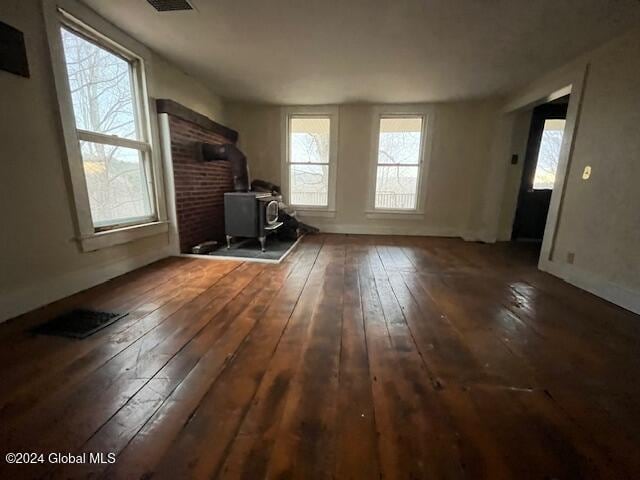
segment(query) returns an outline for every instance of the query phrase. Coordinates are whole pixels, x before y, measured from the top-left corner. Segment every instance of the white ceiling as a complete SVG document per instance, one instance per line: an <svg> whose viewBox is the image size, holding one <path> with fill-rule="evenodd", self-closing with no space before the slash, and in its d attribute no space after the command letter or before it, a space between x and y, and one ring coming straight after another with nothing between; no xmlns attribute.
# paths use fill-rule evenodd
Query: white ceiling
<svg viewBox="0 0 640 480"><path fill-rule="evenodd" d="M83 0L94 10L192 75L203 80L217 93L229 99L286 104L340 103L354 101L389 102L419 102L481 97L503 93L562 64L640 23L640 0L193 0L196 12L157 13L145 0Z"/></svg>

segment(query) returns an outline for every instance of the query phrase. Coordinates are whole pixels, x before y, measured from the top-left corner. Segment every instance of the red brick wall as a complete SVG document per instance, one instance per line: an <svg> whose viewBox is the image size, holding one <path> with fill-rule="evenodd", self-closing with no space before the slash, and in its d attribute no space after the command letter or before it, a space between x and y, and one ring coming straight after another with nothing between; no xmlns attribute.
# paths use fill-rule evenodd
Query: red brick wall
<svg viewBox="0 0 640 480"><path fill-rule="evenodd" d="M181 251L189 254L193 245L209 240L222 240L224 236L224 192L233 191L233 185L229 162L224 161L204 162L200 160L197 145L200 141L217 144L231 142L222 136L191 122L169 114L173 166L175 186L177 218Z"/></svg>

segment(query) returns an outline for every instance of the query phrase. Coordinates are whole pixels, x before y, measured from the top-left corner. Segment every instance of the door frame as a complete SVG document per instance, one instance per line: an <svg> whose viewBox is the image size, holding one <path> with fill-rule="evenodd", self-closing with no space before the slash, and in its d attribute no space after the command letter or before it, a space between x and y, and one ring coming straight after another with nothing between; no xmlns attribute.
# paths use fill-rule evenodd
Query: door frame
<svg viewBox="0 0 640 480"><path fill-rule="evenodd" d="M531 192L537 167L537 162L546 120L553 119L561 119L566 121L568 103L561 103L557 104L549 103L545 103L534 108L530 119L522 171L520 181L515 210L511 227L511 240L515 239L514 235L518 218L518 212L521 207L520 203L526 193Z"/></svg>
<svg viewBox="0 0 640 480"><path fill-rule="evenodd" d="M564 197L574 149L574 143L579 126L579 121L585 86L589 71L589 63L581 63L554 76L546 79L531 86L507 104L503 110L504 114L514 119L518 113L528 110L570 94L567 110L565 128L558 163L557 173L549 207L538 264L540 270L561 276L562 266L554 261L555 247L558 227L561 220Z"/></svg>

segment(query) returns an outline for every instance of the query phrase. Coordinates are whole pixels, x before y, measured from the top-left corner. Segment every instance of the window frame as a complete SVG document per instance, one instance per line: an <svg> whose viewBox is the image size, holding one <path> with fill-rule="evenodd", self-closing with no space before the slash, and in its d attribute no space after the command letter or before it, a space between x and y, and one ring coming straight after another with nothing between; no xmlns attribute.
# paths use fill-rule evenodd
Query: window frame
<svg viewBox="0 0 640 480"><path fill-rule="evenodd" d="M44 0L43 9L64 141L65 155L75 213L76 238L83 252L92 251L169 231L163 184L162 166L160 162L157 117L154 104L148 92L150 53L148 49L98 16L93 11L73 0ZM135 113L140 139L130 139L79 129L76 124L61 33L62 27L130 62L133 93L135 102ZM94 225L80 147L80 141L96 141L103 144L133 148L143 153L147 187L153 212L151 216L106 226Z"/></svg>
<svg viewBox="0 0 640 480"><path fill-rule="evenodd" d="M282 137L281 146L282 150L281 173L281 184L284 200L302 214L309 216L334 216L336 211L335 197L336 193L336 179L338 156L339 111L337 106L300 106L282 108L281 117L281 125ZM330 122L329 160L328 167L328 196L327 206L299 205L290 203L290 164L290 125L293 118L328 118ZM304 163L311 165L324 165L326 164Z"/></svg>
<svg viewBox="0 0 640 480"><path fill-rule="evenodd" d="M401 215L410 216L421 218L423 216L426 200L426 184L431 156L433 133L434 127L433 110L430 106L415 105L402 105L400 106L382 106L374 107L372 118L372 128L368 198L366 214L367 218L382 218ZM422 119L421 133L420 156L418 164L378 164L380 126L381 120L385 118L418 118ZM416 190L416 206L412 209L400 209L376 208L375 201L377 182L377 171L379 165L395 166L394 165L418 167L418 174Z"/></svg>

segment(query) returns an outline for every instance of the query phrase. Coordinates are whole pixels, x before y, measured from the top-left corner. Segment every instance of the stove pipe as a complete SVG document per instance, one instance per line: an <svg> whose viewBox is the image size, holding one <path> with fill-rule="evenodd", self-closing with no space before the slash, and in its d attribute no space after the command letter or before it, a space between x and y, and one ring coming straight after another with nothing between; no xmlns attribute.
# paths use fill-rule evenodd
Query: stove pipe
<svg viewBox="0 0 640 480"><path fill-rule="evenodd" d="M229 161L231 165L231 169L234 185L235 192L244 192L249 191L249 176L246 157L235 145L230 143L217 145L206 143L201 143L200 146L203 161Z"/></svg>

